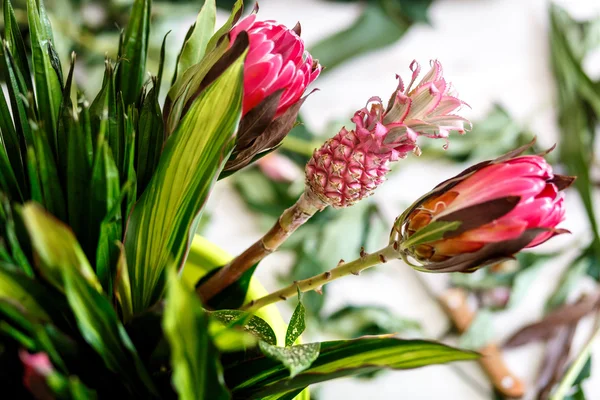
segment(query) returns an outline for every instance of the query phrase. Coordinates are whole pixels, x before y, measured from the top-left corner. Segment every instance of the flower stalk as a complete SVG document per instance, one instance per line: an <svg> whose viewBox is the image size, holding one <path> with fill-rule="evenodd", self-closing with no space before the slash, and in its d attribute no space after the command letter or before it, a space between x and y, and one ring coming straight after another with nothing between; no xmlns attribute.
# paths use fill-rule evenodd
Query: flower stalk
<svg viewBox="0 0 600 400"><path fill-rule="evenodd" d="M278 249L281 244L297 229L312 217L315 213L324 209L327 206L319 200L310 190L306 190L292 207L285 210L274 225L266 234L197 288L198 293L205 304L217 294L236 281L249 269L264 258Z"/></svg>
<svg viewBox="0 0 600 400"><path fill-rule="evenodd" d="M241 308L242 310L249 311L255 311L261 308L279 301L285 300L297 294L297 291L304 292L315 290L320 291L323 285L348 275L358 275L364 270L380 264L385 263L389 260L399 258L398 245L395 243L373 253L369 254L362 252L361 257L348 263L341 261L338 266L330 270L307 279L296 281L292 284L282 289L256 300L253 300Z"/></svg>

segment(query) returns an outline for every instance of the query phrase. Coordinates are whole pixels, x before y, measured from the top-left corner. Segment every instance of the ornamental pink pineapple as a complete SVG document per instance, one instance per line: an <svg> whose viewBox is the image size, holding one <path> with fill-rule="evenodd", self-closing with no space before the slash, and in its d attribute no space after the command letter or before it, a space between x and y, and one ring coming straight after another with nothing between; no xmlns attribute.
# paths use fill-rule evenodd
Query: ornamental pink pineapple
<svg viewBox="0 0 600 400"><path fill-rule="evenodd" d="M464 118L454 114L464 103L457 96L450 85L443 77L441 64L437 61L432 61L430 70L417 85L412 88L420 72L420 65L414 60L410 66L412 78L406 89L401 78L398 75L399 83L385 110L380 98L372 97L366 107L356 112L352 120L356 129L348 130L344 127L337 135L327 141L320 149L316 150L306 166L306 185L323 202L336 208L349 206L370 195L385 180L385 176L389 171L389 163L405 157L410 152L421 153L416 143L419 136L434 138L447 138L450 131L456 131L462 134L470 123Z"/></svg>
<svg viewBox="0 0 600 400"><path fill-rule="evenodd" d="M300 29L298 24L293 30L273 21L256 21L256 14L252 13L233 27L230 33L230 40L232 44L240 31L246 31L249 38L249 48L244 67L244 85L243 116L258 105L271 94L283 89L276 112L276 117L281 115L292 105L299 101L307 86L317 78L322 68L305 49L303 41L300 37Z"/></svg>
<svg viewBox="0 0 600 400"><path fill-rule="evenodd" d="M555 235L566 231L555 228L564 218L565 211L562 191L572 183L575 178L554 174L551 167L541 155L518 156L527 146L498 159L481 163L444 182L415 203L396 221L390 241L398 241L405 254L423 264L423 268L429 271L446 272L459 271L468 272L487 264L494 263L509 258L522 249L537 246ZM419 233L436 226L437 234L428 236Z"/></svg>

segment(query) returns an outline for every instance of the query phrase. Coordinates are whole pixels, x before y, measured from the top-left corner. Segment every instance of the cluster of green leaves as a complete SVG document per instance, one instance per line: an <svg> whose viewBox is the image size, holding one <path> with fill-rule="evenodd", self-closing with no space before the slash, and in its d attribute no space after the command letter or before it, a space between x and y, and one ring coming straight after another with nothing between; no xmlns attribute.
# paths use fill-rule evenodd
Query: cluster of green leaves
<svg viewBox="0 0 600 400"><path fill-rule="evenodd" d="M249 44L243 33L231 44L227 34L241 13L242 1L236 2L231 16L215 34L215 0L206 0L184 42L163 111L159 103L166 38L156 76L146 79L151 13L150 0L135 0L125 32L121 34L117 60L106 59L102 88L91 103L78 92L74 80L74 55L65 77L43 0L27 0L30 46L25 43L10 1L3 1L5 28L1 61L9 97L0 92L0 363L0 376L4 389L20 394L23 371L18 358L19 351L47 354L51 366L29 372L42 375L46 383L35 388L37 396L65 399L91 399L96 397L175 398L255 398L292 399L311 383L388 368L402 369L474 358L478 355L431 342L372 337L347 341L301 344L297 342L306 325L304 305L300 302L290 322L284 346L279 347L268 321L234 310L206 311L193 290L177 274L184 265L205 202L234 148L241 115L244 58Z"/></svg>

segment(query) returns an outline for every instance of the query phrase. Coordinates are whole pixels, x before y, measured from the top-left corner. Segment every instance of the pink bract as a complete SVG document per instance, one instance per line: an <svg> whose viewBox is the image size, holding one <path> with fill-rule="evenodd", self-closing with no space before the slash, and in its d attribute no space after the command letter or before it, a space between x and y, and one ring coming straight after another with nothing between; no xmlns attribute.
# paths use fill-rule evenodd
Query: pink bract
<svg viewBox="0 0 600 400"><path fill-rule="evenodd" d="M231 44L240 32L247 31L249 38L249 48L244 69L244 86L243 115L261 103L265 98L279 90L283 90L276 113L276 117L284 113L288 108L299 100L309 84L317 78L322 68L305 49L304 42L296 32L274 21L256 21L256 14L251 14L234 26L230 32L230 38Z"/></svg>

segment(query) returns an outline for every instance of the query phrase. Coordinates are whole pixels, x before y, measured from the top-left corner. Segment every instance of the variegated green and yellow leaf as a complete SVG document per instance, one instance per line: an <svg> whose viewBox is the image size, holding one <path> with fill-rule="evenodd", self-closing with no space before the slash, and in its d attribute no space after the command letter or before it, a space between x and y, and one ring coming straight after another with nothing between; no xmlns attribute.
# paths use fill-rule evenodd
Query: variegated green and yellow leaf
<svg viewBox="0 0 600 400"><path fill-rule="evenodd" d="M171 266L182 266L195 232L195 223L217 178L234 146L234 140L241 114L243 54L194 101L175 131L167 141L155 173L148 186L135 206L129 219L124 240L132 290L133 313L143 311L162 296L165 285L165 270Z"/></svg>
<svg viewBox="0 0 600 400"><path fill-rule="evenodd" d="M389 337L366 337L353 340L325 342L321 343L320 354L308 369L291 378L287 369L282 363L266 357L241 362L225 368L225 376L234 398L253 399L263 399L273 395L286 393L304 388L312 384L337 378L376 371L382 369L409 369L457 361L472 360L478 357L477 353L456 349L439 343L421 340L404 340L393 338Z"/></svg>

